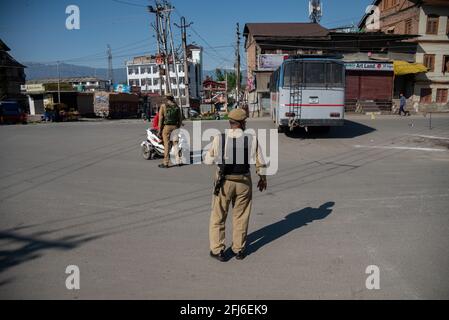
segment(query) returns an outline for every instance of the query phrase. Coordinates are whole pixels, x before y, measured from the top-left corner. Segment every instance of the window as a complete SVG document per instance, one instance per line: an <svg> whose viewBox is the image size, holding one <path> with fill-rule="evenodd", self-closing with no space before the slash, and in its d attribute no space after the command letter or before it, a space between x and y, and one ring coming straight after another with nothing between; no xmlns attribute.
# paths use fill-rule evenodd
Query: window
<svg viewBox="0 0 449 320"><path fill-rule="evenodd" d="M435 54L425 54L423 64L427 67L430 72L433 72L434 70L435 58Z"/></svg>
<svg viewBox="0 0 449 320"><path fill-rule="evenodd" d="M432 101L432 89L430 88L422 88L420 94L420 103L426 104L430 104Z"/></svg>
<svg viewBox="0 0 449 320"><path fill-rule="evenodd" d="M305 63L305 71L304 73L305 83L310 86L323 86L326 84L325 73L325 68L326 64L324 63Z"/></svg>
<svg viewBox="0 0 449 320"><path fill-rule="evenodd" d="M184 70L184 66L182 65L178 65L178 72L183 72Z"/></svg>
<svg viewBox="0 0 449 320"><path fill-rule="evenodd" d="M146 79L141 79L141 86L145 86L147 83Z"/></svg>
<svg viewBox="0 0 449 320"><path fill-rule="evenodd" d="M159 85L159 79L158 78L154 78L153 81L153 85L156 85L154 86Z"/></svg>
<svg viewBox="0 0 449 320"><path fill-rule="evenodd" d="M439 18L438 16L434 15L429 15L427 18L427 27L426 34L436 35L438 34Z"/></svg>
<svg viewBox="0 0 449 320"><path fill-rule="evenodd" d="M303 64L299 62L291 62L285 64L284 71L283 87L288 88L294 86L296 86L302 84L303 80Z"/></svg>
<svg viewBox="0 0 449 320"><path fill-rule="evenodd" d="M437 89L436 102L439 103L444 103L444 104L448 102L448 89Z"/></svg>
<svg viewBox="0 0 449 320"><path fill-rule="evenodd" d="M449 56L447 55L443 55L443 65L442 72L445 73L449 72Z"/></svg>
<svg viewBox="0 0 449 320"><path fill-rule="evenodd" d="M335 63L331 63L327 64L327 71L326 73L328 77L327 82L328 86L336 86L341 87L344 85L343 80L343 66L339 64Z"/></svg>
<svg viewBox="0 0 449 320"><path fill-rule="evenodd" d="M137 74L138 72L138 68L136 67L129 67L128 70L128 74Z"/></svg>
<svg viewBox="0 0 449 320"><path fill-rule="evenodd" d="M170 72L174 72L174 69L173 64L170 64L169 66L169 70Z"/></svg>
<svg viewBox="0 0 449 320"><path fill-rule="evenodd" d="M412 19L408 19L406 20L405 21L405 34L412 34Z"/></svg>

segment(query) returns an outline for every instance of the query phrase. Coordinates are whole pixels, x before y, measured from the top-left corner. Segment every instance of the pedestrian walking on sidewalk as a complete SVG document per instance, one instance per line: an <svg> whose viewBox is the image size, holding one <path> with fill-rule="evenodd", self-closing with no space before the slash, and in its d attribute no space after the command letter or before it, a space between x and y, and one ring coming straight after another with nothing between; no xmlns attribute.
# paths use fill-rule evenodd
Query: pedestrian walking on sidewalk
<svg viewBox="0 0 449 320"><path fill-rule="evenodd" d="M400 102L399 115L403 115L401 114L404 113L404 116L410 115L409 111L406 111L405 108L407 101L407 100L403 94L404 93L400 93Z"/></svg>

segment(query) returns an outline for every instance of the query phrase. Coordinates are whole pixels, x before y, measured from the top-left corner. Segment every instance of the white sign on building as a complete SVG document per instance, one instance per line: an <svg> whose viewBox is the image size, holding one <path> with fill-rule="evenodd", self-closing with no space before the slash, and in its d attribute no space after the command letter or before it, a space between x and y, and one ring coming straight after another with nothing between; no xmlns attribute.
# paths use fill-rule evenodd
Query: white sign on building
<svg viewBox="0 0 449 320"><path fill-rule="evenodd" d="M258 57L258 70L265 71L273 71L277 69L283 62L288 55L284 54L260 54Z"/></svg>
<svg viewBox="0 0 449 320"><path fill-rule="evenodd" d="M377 71L394 71L394 68L392 63L380 62L346 62L345 64L346 70L358 70Z"/></svg>

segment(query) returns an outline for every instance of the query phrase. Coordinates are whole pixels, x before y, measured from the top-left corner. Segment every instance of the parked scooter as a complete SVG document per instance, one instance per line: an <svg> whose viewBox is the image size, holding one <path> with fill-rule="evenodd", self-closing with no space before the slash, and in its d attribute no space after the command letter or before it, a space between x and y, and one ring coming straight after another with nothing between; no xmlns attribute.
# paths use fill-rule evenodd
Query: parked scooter
<svg viewBox="0 0 449 320"><path fill-rule="evenodd" d="M141 147L143 159L150 160L157 158L164 158L164 145L162 141L158 136L157 130L153 129L147 129L147 139L141 143ZM188 159L184 159L187 155L189 149L187 140L185 136L180 132L178 134L178 147L179 157L184 164ZM170 152L171 157L175 157L174 150L173 146Z"/></svg>

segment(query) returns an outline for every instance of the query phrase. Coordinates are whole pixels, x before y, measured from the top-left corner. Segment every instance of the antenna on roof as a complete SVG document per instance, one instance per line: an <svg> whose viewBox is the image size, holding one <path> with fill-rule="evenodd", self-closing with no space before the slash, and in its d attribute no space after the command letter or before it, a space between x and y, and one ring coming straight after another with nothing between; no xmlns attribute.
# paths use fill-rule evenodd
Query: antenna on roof
<svg viewBox="0 0 449 320"><path fill-rule="evenodd" d="M309 0L309 19L310 19L312 23L319 23L321 19L323 11L322 9L322 5L320 0Z"/></svg>

